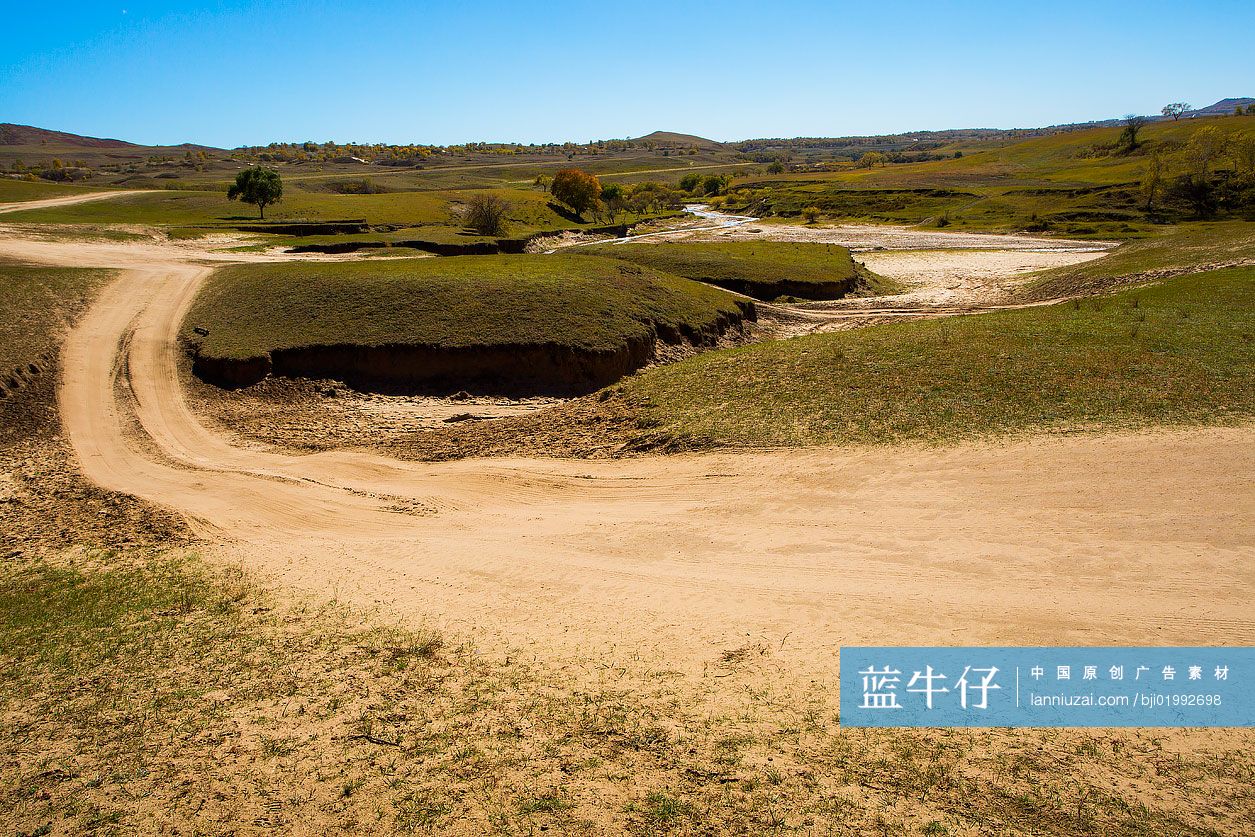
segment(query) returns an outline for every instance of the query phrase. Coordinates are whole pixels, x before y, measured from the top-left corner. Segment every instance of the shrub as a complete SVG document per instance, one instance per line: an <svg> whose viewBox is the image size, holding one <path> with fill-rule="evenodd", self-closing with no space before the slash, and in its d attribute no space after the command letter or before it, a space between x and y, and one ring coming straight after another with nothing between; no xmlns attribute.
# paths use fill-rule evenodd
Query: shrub
<svg viewBox="0 0 1255 837"><path fill-rule="evenodd" d="M467 226L484 235L503 235L506 228L505 219L511 208L509 203L496 195L487 193L470 196L463 214L463 219Z"/></svg>

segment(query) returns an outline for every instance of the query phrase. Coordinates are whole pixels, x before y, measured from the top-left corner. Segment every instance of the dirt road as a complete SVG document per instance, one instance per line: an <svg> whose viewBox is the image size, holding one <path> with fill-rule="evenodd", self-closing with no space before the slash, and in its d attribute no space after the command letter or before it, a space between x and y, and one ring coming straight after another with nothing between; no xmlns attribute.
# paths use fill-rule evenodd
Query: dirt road
<svg viewBox="0 0 1255 837"><path fill-rule="evenodd" d="M63 196L54 198L5 203L0 203L0 213L7 213L25 210L57 207L145 193L156 190L116 190Z"/></svg>
<svg viewBox="0 0 1255 837"><path fill-rule="evenodd" d="M177 326L210 267L184 247L63 242L0 240L0 254L49 263L112 266L123 271L73 331L65 345L60 398L65 431L90 479L179 511L193 521L211 554L269 572L286 582L543 655L647 653L682 671L696 671L728 649L758 644L794 676L830 674L841 643L1249 644L1255 641L1255 519L1255 430L1240 428L1052 438L955 448L764 451L610 462L477 460L438 464L405 463L358 451L295 455L269 449L234 447L202 426L188 407L178 380Z"/></svg>

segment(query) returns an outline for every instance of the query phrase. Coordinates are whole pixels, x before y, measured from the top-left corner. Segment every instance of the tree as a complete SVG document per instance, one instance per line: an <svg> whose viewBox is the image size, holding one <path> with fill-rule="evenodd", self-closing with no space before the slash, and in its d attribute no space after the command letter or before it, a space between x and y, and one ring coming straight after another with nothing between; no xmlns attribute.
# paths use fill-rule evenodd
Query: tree
<svg viewBox="0 0 1255 837"><path fill-rule="evenodd" d="M275 171L258 166L241 171L237 174L235 182L228 190L228 200L238 200L258 206L260 217L264 220L264 208L281 200L283 188L280 175Z"/></svg>
<svg viewBox="0 0 1255 837"><path fill-rule="evenodd" d="M1189 111L1191 107L1188 103L1182 102L1175 102L1164 106L1161 112L1164 117L1171 117L1174 121L1179 119L1185 113Z"/></svg>
<svg viewBox="0 0 1255 837"><path fill-rule="evenodd" d="M814 224L818 219L822 211L816 206L807 206L802 212L807 224Z"/></svg>
<svg viewBox="0 0 1255 837"><path fill-rule="evenodd" d="M877 164L883 165L887 159L884 154L876 151L868 151L861 155L856 164L856 168L871 168Z"/></svg>
<svg viewBox="0 0 1255 837"><path fill-rule="evenodd" d="M727 175L712 175L707 176L702 179L701 188L702 192L708 196L718 195L725 190L730 181Z"/></svg>
<svg viewBox="0 0 1255 837"><path fill-rule="evenodd" d="M1231 137L1229 145L1230 156L1233 158L1235 170L1241 173L1248 174L1255 173L1255 132L1249 131Z"/></svg>
<svg viewBox="0 0 1255 837"><path fill-rule="evenodd" d="M782 174L785 170L785 165L780 161L778 160L771 163L767 168L767 173L772 174Z"/></svg>
<svg viewBox="0 0 1255 837"><path fill-rule="evenodd" d="M1187 142L1184 153L1193 170L1192 175L1200 181L1206 181L1210 175L1212 163L1222 156L1227 149L1228 137L1214 125L1208 125L1193 132Z"/></svg>
<svg viewBox="0 0 1255 837"><path fill-rule="evenodd" d="M1118 145L1123 146L1126 150L1131 151L1137 148L1138 144L1138 135L1147 122L1146 117L1141 116L1134 114L1129 114L1124 117L1125 126L1118 141Z"/></svg>
<svg viewBox="0 0 1255 837"><path fill-rule="evenodd" d="M610 183L603 186L599 197L603 204L606 206L612 221L616 213L622 209L626 198L626 193L622 185L617 183Z"/></svg>
<svg viewBox="0 0 1255 837"><path fill-rule="evenodd" d="M498 196L488 193L474 194L468 199L463 215L463 219L467 226L484 235L502 235L506 230L505 219L511 207L509 203Z"/></svg>
<svg viewBox="0 0 1255 837"><path fill-rule="evenodd" d="M696 173L689 173L682 177L679 182L680 189L691 193L697 191L702 183L703 175Z"/></svg>
<svg viewBox="0 0 1255 837"><path fill-rule="evenodd" d="M1149 214L1153 211L1155 200L1162 189L1165 169L1163 155L1156 153L1150 157L1147 169L1141 183L1141 191L1145 198L1145 211Z"/></svg>
<svg viewBox="0 0 1255 837"><path fill-rule="evenodd" d="M578 214L582 215L586 210L598 207L602 188L597 177L581 170L572 168L561 170L554 175L550 188L551 192L556 198L569 206Z"/></svg>

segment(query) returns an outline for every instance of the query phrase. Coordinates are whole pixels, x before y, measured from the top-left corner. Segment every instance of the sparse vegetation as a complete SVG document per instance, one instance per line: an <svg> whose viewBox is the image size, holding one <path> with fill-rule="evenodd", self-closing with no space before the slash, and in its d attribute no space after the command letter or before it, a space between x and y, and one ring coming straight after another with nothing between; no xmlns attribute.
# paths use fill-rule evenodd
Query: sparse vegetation
<svg viewBox="0 0 1255 837"><path fill-rule="evenodd" d="M1244 738L1182 752L1144 731L1042 730L988 731L864 730L839 728L831 693L789 689L752 668L733 671L714 693L647 666L615 670L611 683L571 684L569 673L489 654L454 636L383 626L342 605L300 599L266 588L237 570L211 568L185 553L96 549L0 569L0 712L11 759L0 796L10 826L30 835L51 824L58 831L232 830L245 821L266 829L309 828L325 834L466 830L488 833L741 833L845 829L963 833L995 821L1022 832L1233 833L1251 799ZM1128 805L1111 784L1130 779L1193 788L1203 781L1231 803L1217 808L1196 793L1165 795L1146 805ZM742 694L731 712L720 702L728 688ZM820 777L840 779L836 791Z"/></svg>

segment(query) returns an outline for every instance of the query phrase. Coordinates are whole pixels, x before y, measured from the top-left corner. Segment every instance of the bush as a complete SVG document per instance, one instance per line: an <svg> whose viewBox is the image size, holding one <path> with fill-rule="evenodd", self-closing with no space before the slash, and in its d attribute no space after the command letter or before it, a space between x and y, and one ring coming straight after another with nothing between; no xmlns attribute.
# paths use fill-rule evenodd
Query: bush
<svg viewBox="0 0 1255 837"><path fill-rule="evenodd" d="M505 219L511 207L508 202L493 194L474 194L467 202L463 215L463 219L467 226L484 235L503 235L506 228Z"/></svg>

